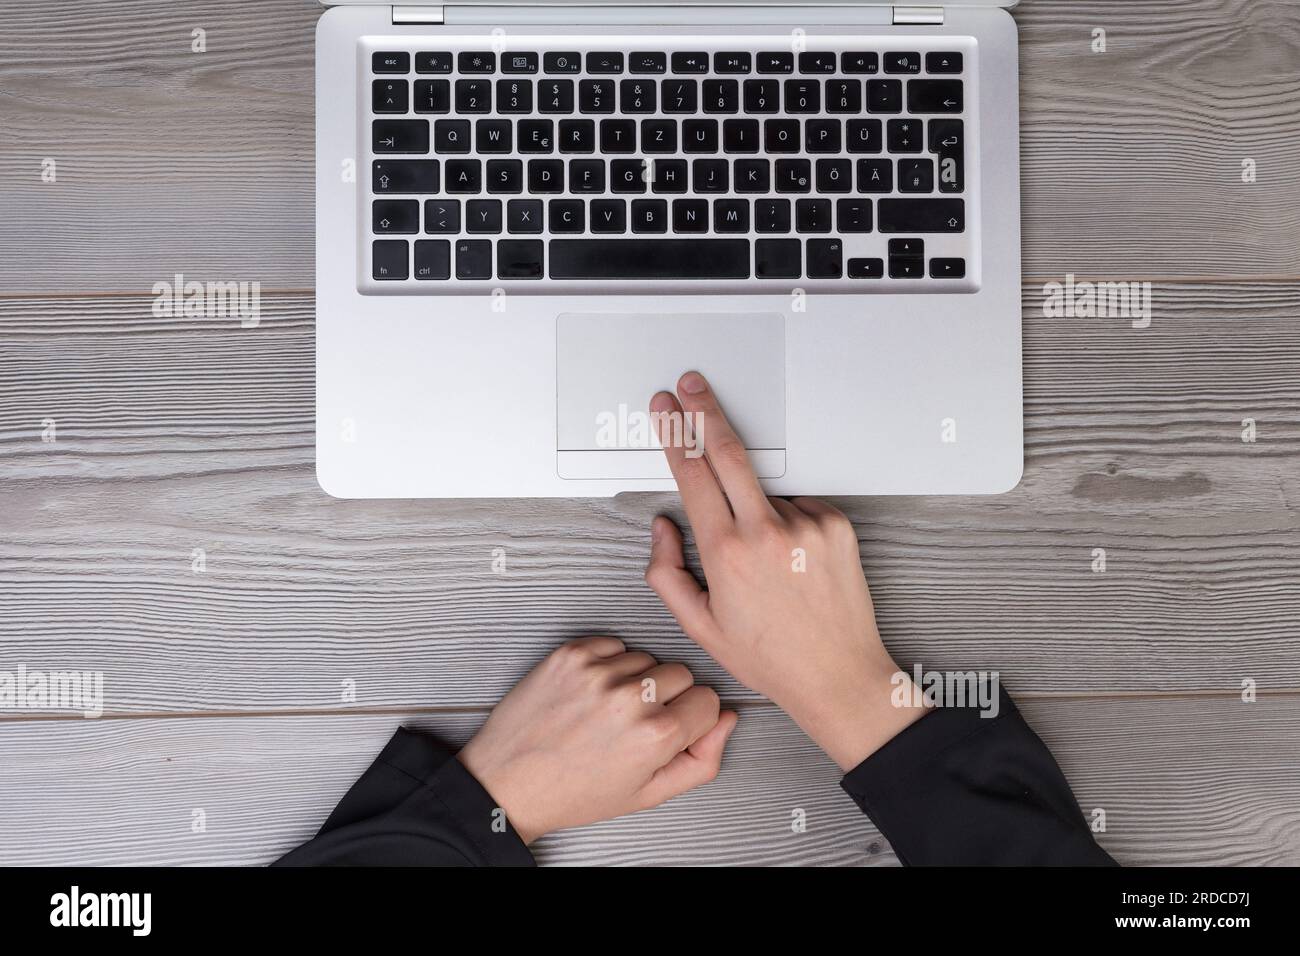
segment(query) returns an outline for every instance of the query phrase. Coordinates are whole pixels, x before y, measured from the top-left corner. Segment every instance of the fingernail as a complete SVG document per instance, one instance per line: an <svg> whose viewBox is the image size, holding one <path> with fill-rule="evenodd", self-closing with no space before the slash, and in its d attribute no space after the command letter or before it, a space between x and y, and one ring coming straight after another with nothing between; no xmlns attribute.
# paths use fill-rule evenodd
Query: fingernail
<svg viewBox="0 0 1300 956"><path fill-rule="evenodd" d="M707 383L703 376L696 372L692 371L684 375L679 383L682 390L690 394L698 394L704 392L707 388Z"/></svg>

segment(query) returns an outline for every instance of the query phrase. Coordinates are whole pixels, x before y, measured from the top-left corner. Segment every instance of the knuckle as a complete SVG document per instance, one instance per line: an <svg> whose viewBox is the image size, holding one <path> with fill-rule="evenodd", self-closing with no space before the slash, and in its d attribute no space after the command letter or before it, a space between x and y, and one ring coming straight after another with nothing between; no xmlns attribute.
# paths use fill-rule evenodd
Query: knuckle
<svg viewBox="0 0 1300 956"><path fill-rule="evenodd" d="M681 734L679 723L675 716L666 711L661 711L646 719L642 725L642 731L648 743L653 747L678 749L676 746Z"/></svg>
<svg viewBox="0 0 1300 956"><path fill-rule="evenodd" d="M729 465L733 466L748 462L747 454L743 444L736 435L730 433L717 438L708 448L708 455L725 466Z"/></svg>

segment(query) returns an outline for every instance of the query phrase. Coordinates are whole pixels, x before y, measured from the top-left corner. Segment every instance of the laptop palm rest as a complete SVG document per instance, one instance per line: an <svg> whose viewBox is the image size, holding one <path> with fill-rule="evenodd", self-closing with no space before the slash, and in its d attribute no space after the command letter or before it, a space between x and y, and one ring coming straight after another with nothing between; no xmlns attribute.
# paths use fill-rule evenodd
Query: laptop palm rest
<svg viewBox="0 0 1300 956"><path fill-rule="evenodd" d="M655 479L671 477L648 411L649 400L659 390L673 391L682 373L694 369L707 376L734 427L746 446L760 478L780 478L786 471L785 366L785 318L780 313L666 314L566 313L557 317L557 467L561 479ZM693 449L688 428L686 442L689 454ZM707 428L702 446L708 447Z"/></svg>

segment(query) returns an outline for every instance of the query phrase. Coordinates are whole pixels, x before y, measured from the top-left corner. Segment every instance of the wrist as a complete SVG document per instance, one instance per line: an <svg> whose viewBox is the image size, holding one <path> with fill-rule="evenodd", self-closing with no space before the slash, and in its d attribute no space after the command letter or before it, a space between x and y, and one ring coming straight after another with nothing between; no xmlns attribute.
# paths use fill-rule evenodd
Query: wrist
<svg viewBox="0 0 1300 956"><path fill-rule="evenodd" d="M478 747L473 739L455 756L504 813L511 827L525 845L530 845L547 832L545 827L529 818L524 809L529 803L519 795L520 788L515 785L516 776L507 765L495 761Z"/></svg>

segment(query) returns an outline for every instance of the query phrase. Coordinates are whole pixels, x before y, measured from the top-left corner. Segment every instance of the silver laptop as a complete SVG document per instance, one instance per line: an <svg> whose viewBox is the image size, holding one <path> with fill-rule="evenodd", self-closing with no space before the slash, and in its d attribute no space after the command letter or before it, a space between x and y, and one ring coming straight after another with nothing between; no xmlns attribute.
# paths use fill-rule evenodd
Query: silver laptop
<svg viewBox="0 0 1300 956"><path fill-rule="evenodd" d="M981 494L1008 491L1020 481L1022 454L1017 37L1006 3L953 0L929 7L863 2L635 3L355 3L334 4L319 20L316 54L317 474L325 491L346 498L594 496L673 487L646 410L651 396L694 368L709 377L770 494Z"/></svg>

